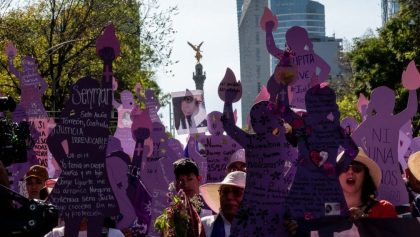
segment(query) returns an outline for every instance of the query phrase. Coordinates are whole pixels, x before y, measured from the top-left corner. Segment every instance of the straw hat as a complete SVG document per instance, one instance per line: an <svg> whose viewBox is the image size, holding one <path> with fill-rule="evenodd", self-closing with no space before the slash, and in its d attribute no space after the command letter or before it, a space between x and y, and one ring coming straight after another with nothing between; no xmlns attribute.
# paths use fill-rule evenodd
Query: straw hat
<svg viewBox="0 0 420 237"><path fill-rule="evenodd" d="M245 151L244 149L240 149L236 151L235 151L229 159L228 163L226 167L228 167L232 164L236 162L239 162L246 163L245 156Z"/></svg>
<svg viewBox="0 0 420 237"><path fill-rule="evenodd" d="M420 180L420 151L419 151L410 155L408 161L408 167L410 171L414 176L417 180Z"/></svg>
<svg viewBox="0 0 420 237"><path fill-rule="evenodd" d="M201 186L200 187L200 192L203 198L206 203L210 208L212 210L216 213L219 213L220 209L220 198L218 190L220 189L220 186L224 185L237 186L235 187L245 188L246 178L246 173L241 171L235 171L228 174L227 175L222 182L216 183L208 183Z"/></svg>
<svg viewBox="0 0 420 237"><path fill-rule="evenodd" d="M367 167L369 171L369 173L376 187L378 190L381 182L382 175L380 167L379 167L375 161L369 158L363 150L363 149L359 147L359 151L354 161L361 163ZM338 155L337 159L337 163L340 161L344 154L344 151Z"/></svg>

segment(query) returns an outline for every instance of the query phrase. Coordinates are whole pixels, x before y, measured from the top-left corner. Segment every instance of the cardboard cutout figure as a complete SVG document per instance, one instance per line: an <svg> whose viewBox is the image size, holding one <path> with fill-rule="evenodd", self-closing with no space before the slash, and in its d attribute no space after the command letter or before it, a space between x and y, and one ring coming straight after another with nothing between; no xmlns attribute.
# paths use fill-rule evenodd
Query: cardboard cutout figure
<svg viewBox="0 0 420 237"><path fill-rule="evenodd" d="M348 166L357 154L358 149L356 145L340 126L339 121L340 116L336 102L335 92L327 86L322 85L318 85L308 89L305 99L307 112L300 116L288 108L283 106L283 102L278 100L278 105L281 111L286 111L281 115L292 127L292 133L288 137L298 148L297 171L289 193L287 197L286 206L287 210L286 214L289 218L299 221L305 221L301 224L303 229L309 230L330 228L332 222L346 218L348 210L338 179L338 175L343 168ZM339 146L343 147L345 154L344 160L337 164L336 159ZM331 226L333 228L328 231L336 231L335 226ZM281 86L281 90L286 90L285 86ZM320 220L323 224L318 223Z"/></svg>
<svg viewBox="0 0 420 237"><path fill-rule="evenodd" d="M146 158L146 161L141 173L141 177L147 189L150 193L152 197L151 213L152 223L154 223L156 218L160 215L163 209L167 207L167 195L169 184L175 180L175 176L173 170L173 162L180 158L177 153L173 151L169 145L167 136L164 125L159 122L152 122L152 128L151 137L153 141L153 151L151 155ZM161 236L154 228L149 228L149 235L156 236Z"/></svg>
<svg viewBox="0 0 420 237"><path fill-rule="evenodd" d="M131 127L133 122L131 119L131 111L133 110L135 103L133 95L129 90L123 90L120 95L121 103L120 103L113 99L113 107L118 111L118 116L117 127L115 131L114 136L120 140L122 145L123 151L130 156L132 156L134 151L135 146L135 142L132 136L131 131ZM114 90L118 89L114 85Z"/></svg>
<svg viewBox="0 0 420 237"><path fill-rule="evenodd" d="M115 35L114 27L110 24L105 30L103 35L97 39L97 53L104 63L102 82L101 87L96 80L86 77L79 79L71 88L71 94L62 112L60 121L49 136L47 142L51 152L62 168L62 172L49 198L51 202L57 206L65 223L65 236L72 237L78 236L80 224L83 217L88 219L88 237L99 236L102 230L104 216L113 216L119 213L118 206L106 173L105 160L109 131L108 129L112 107L112 62L120 53L118 40ZM66 142L68 146L68 153L63 147L62 142Z"/></svg>
<svg viewBox="0 0 420 237"><path fill-rule="evenodd" d="M37 60L29 56L23 57L21 64L24 71L20 71L15 68L13 60L18 52L11 42L6 47L5 52L8 57L8 65L10 72L19 79L21 92L21 100L12 114L12 118L14 122L28 121L31 125L30 127L31 135L35 143L34 147L28 151L28 161L24 163L17 163L10 166L9 169L12 173L12 186L14 190L19 191L18 185L20 181L32 165L39 164L48 167L47 159L48 149L45 143L48 132L45 128L47 128L48 119L48 115L44 107L41 99L48 86L44 79L39 75L38 70Z"/></svg>
<svg viewBox="0 0 420 237"><path fill-rule="evenodd" d="M224 135L224 131L223 124L221 121L222 113L217 111L213 111L207 115L207 120L209 125L208 128L210 135L207 135L203 133L195 135L194 138L201 144L205 147L205 156L207 160L207 175L206 182L220 182L226 175L226 166L228 162L229 158L236 150L241 149L237 142L233 140L230 136Z"/></svg>
<svg viewBox="0 0 420 237"><path fill-rule="evenodd" d="M21 100L13 113L13 121L18 122L30 118L48 117L47 113L43 105L42 100L42 96L45 92L48 86L44 79L39 75L38 71L38 67L37 60L29 56L23 57L22 62L22 66L23 70L22 72L16 69L13 63L13 60L17 52L12 43L8 43L6 50L6 53L8 57L8 62L9 70L18 78L20 82L21 96Z"/></svg>
<svg viewBox="0 0 420 237"><path fill-rule="evenodd" d="M207 126L206 113L204 104L203 99L203 92L200 90L191 91L187 89L185 92L175 92L171 93L173 107L175 128L178 134L186 134L203 133L207 130Z"/></svg>
<svg viewBox="0 0 420 237"><path fill-rule="evenodd" d="M406 122L413 118L417 112L417 96L416 89L418 88L420 80L420 75L413 63L410 63L407 68L403 73L402 78L403 85L410 90L407 106L403 111L397 114L393 114L395 102L395 93L387 87L383 86L376 88L372 91L367 109L367 119L353 132L352 137L359 146L363 148L367 155L377 163L381 167L382 173L382 181L378 193L378 198L387 200L396 205L402 205L408 203L408 195L401 174L398 159L399 131Z"/></svg>
<svg viewBox="0 0 420 237"><path fill-rule="evenodd" d="M149 150L153 150L153 145L146 141L151 140L152 121L150 119L149 114L147 109L143 110L136 104L131 113L131 117L133 122L131 129L132 129L132 136L136 143L132 161L129 166L129 171L128 175L129 185L127 191L129 197L136 213L137 217L134 223L130 226L131 234L135 236L143 236L147 234L151 228L151 214L152 196L145 186L142 178L144 173L143 166L144 162L143 158L146 154L150 154Z"/></svg>
<svg viewBox="0 0 420 237"><path fill-rule="evenodd" d="M226 90L224 97L223 127L229 136L245 149L247 168L247 176L245 192L236 216L232 223L231 232L232 236L285 236L286 234L283 225L282 216L284 212L284 201L287 191L287 187L283 179L285 164L284 157L288 157L284 153L283 145L285 141L283 124L275 115L275 105L265 100L254 105L251 109L250 115L253 129L256 134L250 134L245 132L236 126L233 116L232 101L236 99L237 90ZM228 68L223 80L228 80L236 82L235 76L232 71Z"/></svg>
<svg viewBox="0 0 420 237"><path fill-rule="evenodd" d="M153 89L149 89L145 90L145 97L142 96L140 92L141 90L141 84L137 82L136 87L136 91L139 101L145 104L145 107L148 109L150 118L152 122L161 122L161 121L158 114L158 110L159 110L161 106L158 99L155 95Z"/></svg>
<svg viewBox="0 0 420 237"><path fill-rule="evenodd" d="M276 80L276 82L294 80L294 82L289 85L290 106L301 109L305 109L305 93L312 85L325 82L328 78L330 67L325 61L314 52L312 43L306 30L301 27L295 26L288 29L285 36L286 38L287 49L283 50L279 49L275 44L273 33L277 24L277 19L266 6L260 24L266 26L262 29L266 31L266 46L269 53L274 57L280 61L275 70L272 78ZM271 91L270 94L271 98L276 98L277 95L273 95ZM270 90L270 79L266 87ZM293 57L290 57L291 62L288 62L288 57L289 55ZM289 67L284 67L285 65L289 65ZM319 75L317 72L319 69Z"/></svg>
<svg viewBox="0 0 420 237"><path fill-rule="evenodd" d="M415 91L410 91L409 100L407 108L398 114L393 115L395 93L390 89L384 86L376 88L372 91L371 100L368 107L368 115L366 120L352 134L353 139L365 150L366 154L380 166L382 171L382 181L379 189L378 198L387 200L391 202L395 205L401 205L408 202L408 195L404 185L399 167L398 156L399 130L407 120L413 117L417 111L417 96ZM376 115L371 115L372 111L376 111Z"/></svg>
<svg viewBox="0 0 420 237"><path fill-rule="evenodd" d="M129 164L131 163L130 158L123 150L121 146L121 142L117 138L110 136L108 142L107 150L106 167L108 176L110 183L118 204L120 212L119 219L116 224L117 229L124 229L129 228L133 224L137 217L133 206L127 194L128 182Z"/></svg>

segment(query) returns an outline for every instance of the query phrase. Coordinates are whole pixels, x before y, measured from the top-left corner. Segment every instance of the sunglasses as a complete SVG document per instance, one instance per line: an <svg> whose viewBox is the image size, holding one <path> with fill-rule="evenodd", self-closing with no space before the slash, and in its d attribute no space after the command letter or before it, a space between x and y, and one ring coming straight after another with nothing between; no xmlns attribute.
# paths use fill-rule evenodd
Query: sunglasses
<svg viewBox="0 0 420 237"><path fill-rule="evenodd" d="M343 172L345 172L349 171L350 167L354 173L362 173L360 172L364 171L365 167L363 164L358 163L354 163L350 165L343 170Z"/></svg>
<svg viewBox="0 0 420 237"><path fill-rule="evenodd" d="M234 197L241 197L243 195L244 191L244 189L236 187L223 187L225 188L221 188L218 190L220 195L223 196L228 196L230 192L231 193L232 193Z"/></svg>

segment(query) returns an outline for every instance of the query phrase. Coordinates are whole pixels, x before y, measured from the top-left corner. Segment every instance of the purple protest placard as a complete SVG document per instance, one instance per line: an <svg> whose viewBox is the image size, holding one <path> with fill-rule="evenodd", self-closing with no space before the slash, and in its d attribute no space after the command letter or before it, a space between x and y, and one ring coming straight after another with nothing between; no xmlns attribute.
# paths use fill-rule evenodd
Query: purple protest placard
<svg viewBox="0 0 420 237"><path fill-rule="evenodd" d="M410 87L408 102L406 109L397 114L393 114L395 102L395 92L384 85L373 90L370 97L370 101L367 108L367 117L353 133L352 136L356 143L363 148L366 153L372 159L381 167L382 173L382 181L378 191L378 198L387 200L396 205L402 205L408 203L408 195L400 171L398 159L399 132L402 126L408 121L413 118L417 111L417 94L415 88ZM411 84L406 82L409 80L416 81L420 81L420 75L413 64L409 64L408 69L402 74L402 81L405 86L410 86Z"/></svg>
<svg viewBox="0 0 420 237"><path fill-rule="evenodd" d="M199 90L195 90L191 91L187 89L186 91L179 92L175 92L171 93L172 99L174 118L175 128L178 134L185 134L204 133L207 129L207 125L206 112L203 99L203 91Z"/></svg>
<svg viewBox="0 0 420 237"><path fill-rule="evenodd" d="M114 134L114 137L118 138L121 142L124 152L130 156L132 156L134 151L135 146L135 142L132 136L131 131L131 127L133 122L131 119L131 112L133 109L135 104L133 95L129 90L125 90L120 93L121 104L114 99L113 100L113 107L117 110L118 116L117 127ZM114 85L114 90L118 89Z"/></svg>
<svg viewBox="0 0 420 237"><path fill-rule="evenodd" d="M195 140L197 141L205 147L205 151L204 155L207 160L207 175L206 182L220 182L226 175L226 166L228 162L230 156L237 150L242 148L229 136L224 134L223 122L221 122L222 112L214 111L208 114L207 119L209 125L208 128L210 135L207 135L203 133L194 136ZM237 92L239 91L236 87L234 90Z"/></svg>
<svg viewBox="0 0 420 237"><path fill-rule="evenodd" d="M233 115L232 103L235 99L237 95L237 90L226 90L224 97L225 103L223 117L223 126L227 134L245 149L247 168L247 175L246 186L243 198L238 210L236 217L232 223L231 232L232 236L246 236L259 234L261 236L285 236L286 234L283 225L284 202L287 191L287 186L283 178L284 174L286 154L284 148L285 139L284 134L284 129L280 119L275 114L275 105L267 101L263 101L256 104L251 108L250 116L253 130L256 134L249 134L236 126ZM228 68L223 80L236 81L235 76L232 71Z"/></svg>
<svg viewBox="0 0 420 237"><path fill-rule="evenodd" d="M51 152L62 168L62 172L49 198L51 202L57 206L65 223L65 236L78 236L80 224L84 216L88 221L88 236L99 236L102 230L104 217L118 215L119 207L108 179L105 161L109 130L109 124L112 107L112 62L119 54L119 43L113 26L109 25L97 40L96 49L98 56L102 59L104 66L101 86L96 80L89 77L80 78L71 88L71 94L61 114L61 119L48 137L47 142ZM67 144L68 150L62 145L63 143Z"/></svg>
<svg viewBox="0 0 420 237"><path fill-rule="evenodd" d="M152 223L154 223L156 218L160 215L163 209L167 207L167 195L169 184L175 180L175 176L173 170L173 162L180 158L179 153L172 150L168 140L169 140L168 136L166 133L164 125L159 122L153 122L152 124L151 137L153 141L153 151L150 156L147 157L141 172L141 177L147 189L150 193L152 198L151 207L151 215ZM161 236L153 227L149 231L149 235L156 236Z"/></svg>
<svg viewBox="0 0 420 237"><path fill-rule="evenodd" d="M305 109L305 93L312 85L322 83L328 79L328 75L330 71L330 66L319 56L314 52L312 43L307 32L304 28L297 26L289 28L285 34L287 47L284 51L276 47L273 35L273 32L277 24L277 19L268 8L265 8L264 13L261 19L260 24L266 32L266 46L269 53L280 61L274 71L274 77L277 83L283 82L294 81L293 83L289 84L289 93L288 93L290 104L293 107L301 109ZM267 87L270 91L271 86L267 83ZM272 93L270 93L271 97L275 98Z"/></svg>

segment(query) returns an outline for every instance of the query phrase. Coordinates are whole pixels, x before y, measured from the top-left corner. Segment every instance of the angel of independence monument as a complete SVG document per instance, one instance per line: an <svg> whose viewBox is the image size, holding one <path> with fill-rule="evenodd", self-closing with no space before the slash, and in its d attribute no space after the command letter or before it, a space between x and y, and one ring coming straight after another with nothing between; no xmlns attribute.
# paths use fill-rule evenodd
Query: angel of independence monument
<svg viewBox="0 0 420 237"><path fill-rule="evenodd" d="M202 42L198 45L193 45L192 43L188 42L187 42L193 49L196 53L195 57L197 60L197 62L195 66L195 74L193 71L193 79L195 83L197 91L198 90L203 90L204 82L206 78L206 75L204 71L203 73L203 67L200 61L202 57L201 51L201 47L204 42Z"/></svg>

